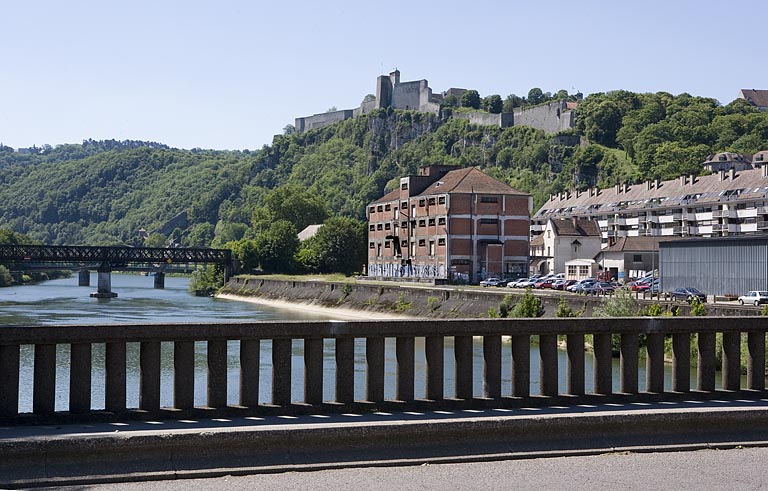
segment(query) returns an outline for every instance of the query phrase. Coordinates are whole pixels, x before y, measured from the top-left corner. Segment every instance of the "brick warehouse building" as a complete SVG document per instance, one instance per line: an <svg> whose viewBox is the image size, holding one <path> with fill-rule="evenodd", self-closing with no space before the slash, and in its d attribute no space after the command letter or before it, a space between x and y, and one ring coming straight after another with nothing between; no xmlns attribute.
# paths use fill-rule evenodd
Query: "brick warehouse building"
<svg viewBox="0 0 768 491"><path fill-rule="evenodd" d="M530 213L532 209L532 199L530 195L520 192L474 168L461 168L434 165L421 168L418 175L401 178L399 188L369 204L367 212L369 225L368 276L387 278L399 277L475 281L494 275L511 276L528 274Z"/></svg>

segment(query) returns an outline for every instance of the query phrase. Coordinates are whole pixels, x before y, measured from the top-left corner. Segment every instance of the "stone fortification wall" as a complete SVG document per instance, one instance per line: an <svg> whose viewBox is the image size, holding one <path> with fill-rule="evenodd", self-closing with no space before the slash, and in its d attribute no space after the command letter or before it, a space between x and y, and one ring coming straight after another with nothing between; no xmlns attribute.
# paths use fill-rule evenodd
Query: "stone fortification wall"
<svg viewBox="0 0 768 491"><path fill-rule="evenodd" d="M542 130L548 133L556 133L570 129L574 127L575 120L573 112L566 109L566 105L564 101L560 101L527 109L518 110L514 112L514 124L528 126Z"/></svg>
<svg viewBox="0 0 768 491"><path fill-rule="evenodd" d="M353 117L357 117L369 113L376 108L377 103L374 99L374 101L363 102L360 107L353 109Z"/></svg>
<svg viewBox="0 0 768 491"><path fill-rule="evenodd" d="M310 116L295 119L295 128L299 133L319 128L341 121L352 118L353 116L353 110L342 110L338 111L317 114Z"/></svg>
<svg viewBox="0 0 768 491"><path fill-rule="evenodd" d="M422 92L427 86L427 80L422 80L418 81L406 82L396 85L392 90L392 100L391 105L394 109L409 110L416 110L421 106L422 102L429 102L422 100Z"/></svg>
<svg viewBox="0 0 768 491"><path fill-rule="evenodd" d="M466 119L472 124L476 125L493 126L504 128L514 125L514 113L506 113L496 114L480 112L454 112L453 117L457 119Z"/></svg>

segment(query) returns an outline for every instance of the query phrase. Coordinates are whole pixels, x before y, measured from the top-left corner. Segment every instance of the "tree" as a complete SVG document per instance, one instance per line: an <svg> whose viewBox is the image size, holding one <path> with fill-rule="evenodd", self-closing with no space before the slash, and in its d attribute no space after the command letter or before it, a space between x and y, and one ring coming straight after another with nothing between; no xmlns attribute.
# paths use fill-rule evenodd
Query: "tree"
<svg viewBox="0 0 768 491"><path fill-rule="evenodd" d="M487 111L491 113L497 114L502 112L503 108L503 102L500 95L496 94L487 97L483 99L483 103Z"/></svg>
<svg viewBox="0 0 768 491"><path fill-rule="evenodd" d="M269 212L269 222L284 220L290 222L299 231L303 230L307 225L322 223L328 216L324 201L316 194L298 185L285 185L275 189L265 197L264 202Z"/></svg>
<svg viewBox="0 0 768 491"><path fill-rule="evenodd" d="M452 94L448 94L444 99L444 106L453 108L454 107L458 107L459 105L459 100L456 95Z"/></svg>
<svg viewBox="0 0 768 491"><path fill-rule="evenodd" d="M461 99L461 106L467 108L480 109L481 99L479 93L475 90L467 90L462 94Z"/></svg>
<svg viewBox="0 0 768 491"><path fill-rule="evenodd" d="M290 222L286 220L278 220L271 225L269 229L255 237L252 245L259 263L263 271L269 273L273 273L278 272L287 273L292 271L294 265L293 258L299 244L296 227Z"/></svg>
<svg viewBox="0 0 768 491"><path fill-rule="evenodd" d="M544 102L543 94L542 89L538 88L531 88L528 93L527 100L529 104L534 105Z"/></svg>
<svg viewBox="0 0 768 491"><path fill-rule="evenodd" d="M283 134L286 135L290 135L294 134L296 130L295 126L291 124L287 124L283 129Z"/></svg>
<svg viewBox="0 0 768 491"><path fill-rule="evenodd" d="M513 112L514 108L522 106L523 101L522 98L514 94L510 94L505 98L503 105L503 112Z"/></svg>
<svg viewBox="0 0 768 491"><path fill-rule="evenodd" d="M309 272L330 273L343 273L349 275L355 272L360 272L366 260L366 254L367 228L365 223L348 217L334 217L326 220L315 236L302 243L297 258Z"/></svg>
<svg viewBox="0 0 768 491"><path fill-rule="evenodd" d="M376 101L376 97L374 94L370 94L365 95L362 102L364 103L368 102L372 102Z"/></svg>

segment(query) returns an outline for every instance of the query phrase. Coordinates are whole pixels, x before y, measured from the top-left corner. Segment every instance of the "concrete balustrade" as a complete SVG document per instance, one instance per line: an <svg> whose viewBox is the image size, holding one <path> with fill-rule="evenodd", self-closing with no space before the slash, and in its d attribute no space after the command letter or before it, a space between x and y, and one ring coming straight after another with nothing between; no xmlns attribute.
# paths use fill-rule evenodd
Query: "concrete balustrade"
<svg viewBox="0 0 768 491"><path fill-rule="evenodd" d="M707 399L765 396L765 340L768 318L762 317L718 318L528 319L319 322L266 322L238 324L115 325L46 327L0 326L0 421L11 423L59 420L78 421L128 417L142 419L204 415L250 415L385 409L504 407L673 400L682 398ZM19 414L21 346L34 346L32 413ZM56 350L61 344L70 347L68 411L56 411ZM126 407L126 343L139 343L138 406ZM92 345L104 344L104 409L92 408ZM228 404L228 355L228 341L239 341L240 386L236 405ZM195 346L195 342L206 342L205 406L195 404ZM173 407L161 407L161 367L172 366ZM303 354L303 400L292 400L291 388L298 376L292 363L298 349ZM271 392L268 403L260 402L260 373L263 364L271 365ZM585 350L593 349L592 390L587 392L585 370ZM332 400L323 400L325 376L332 365L335 391ZM385 371L386 340L394 342L394 373ZM446 393L446 359L453 351L453 391ZM721 385L716 386L717 335L722 335ZM364 371L365 392L356 400L355 371ZM746 387L742 387L742 336L746 342ZM538 373L532 373L531 345L538 343ZM354 359L361 339L364 344L364 365ZM671 361L671 384L665 387L664 366ZM691 374L691 350L697 350L695 382ZM645 388L641 391L639 366L645 361ZM424 373L417 373L416 355L425 360ZM619 355L619 379L614 380L614 358ZM387 384L394 386L394 399L385 399ZM332 355L324 349L327 339L335 343ZM423 393L416 394L416 378L423 380ZM272 345L266 361L263 342ZM475 353L473 344L482 342L482 351ZM162 343L173 343L172 350L162 350ZM539 391L531 395L530 387L538 382ZM671 352L665 352L665 338L670 340ZM172 364L162 358L172 352ZM566 367L558 366L564 354Z"/></svg>

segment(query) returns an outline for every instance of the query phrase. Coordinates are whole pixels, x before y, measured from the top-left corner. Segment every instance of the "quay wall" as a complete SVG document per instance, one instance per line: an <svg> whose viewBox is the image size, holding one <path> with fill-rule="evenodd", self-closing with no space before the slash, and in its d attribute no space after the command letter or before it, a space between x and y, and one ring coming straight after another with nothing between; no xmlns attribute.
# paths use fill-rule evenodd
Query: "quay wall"
<svg viewBox="0 0 768 491"><path fill-rule="evenodd" d="M343 308L372 313L397 313L414 317L443 318L479 318L488 317L488 311L492 308L497 310L505 295L511 294L514 302L520 301L524 293L522 289L499 288L464 288L456 286L409 285L405 284L353 283L307 280L281 280L261 278L257 276L238 276L230 279L222 292L238 295L330 308ZM552 292L533 291L541 299L544 310L543 317L554 317L561 297L565 297L570 308L576 311L584 310L583 317L591 317L593 309L603 302L602 298ZM710 304L706 305L709 316L733 316L756 315L756 310L727 304ZM680 315L689 315L691 309L686 303L660 302L680 308ZM640 296L638 300L641 304L660 303L658 300L644 299Z"/></svg>

